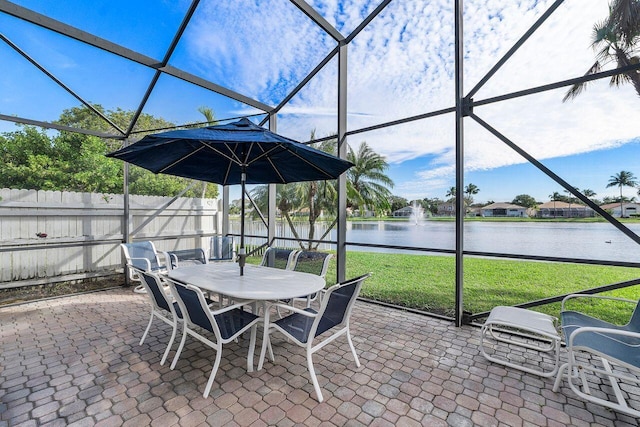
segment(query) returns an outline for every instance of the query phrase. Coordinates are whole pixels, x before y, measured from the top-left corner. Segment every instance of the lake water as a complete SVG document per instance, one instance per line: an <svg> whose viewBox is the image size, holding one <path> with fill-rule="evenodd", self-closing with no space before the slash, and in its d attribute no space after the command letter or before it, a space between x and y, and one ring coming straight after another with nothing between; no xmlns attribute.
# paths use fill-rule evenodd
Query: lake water
<svg viewBox="0 0 640 427"><path fill-rule="evenodd" d="M464 223L464 240L465 250L474 251L600 260L634 262L640 262L640 246L612 225L607 223L513 222L486 222L475 221ZM347 222L347 241L353 242L402 246L408 246L455 250L455 222L423 221L418 224L379 221L377 222ZM349 250L380 251L390 251L387 249L380 249L349 246ZM640 236L640 224L632 224L627 227Z"/></svg>

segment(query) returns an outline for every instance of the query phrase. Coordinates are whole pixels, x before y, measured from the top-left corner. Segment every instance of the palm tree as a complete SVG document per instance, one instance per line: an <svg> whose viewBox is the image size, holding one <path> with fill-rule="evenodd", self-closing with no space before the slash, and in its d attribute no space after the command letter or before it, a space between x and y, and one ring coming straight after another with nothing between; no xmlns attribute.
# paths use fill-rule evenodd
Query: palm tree
<svg viewBox="0 0 640 427"><path fill-rule="evenodd" d="M610 11L609 16L603 21L594 25L592 46L596 52L596 61L587 71L585 76L593 75L601 71L606 64L614 63L619 68L635 64L640 61L638 45L640 38L640 3L636 0L612 0L609 7ZM631 83L640 97L640 70L636 69L625 73L612 76L609 84L618 86L624 83ZM573 85L565 95L563 102L576 97L586 88L586 82Z"/></svg>
<svg viewBox="0 0 640 427"><path fill-rule="evenodd" d="M394 183L385 173L388 165L384 157L372 150L366 142L362 142L356 153L351 146L348 149L347 159L355 165L346 171L347 179L347 204L349 207L358 206L361 210L366 207L372 208L379 211L389 211L391 206L390 201L392 196L389 187L393 187Z"/></svg>
<svg viewBox="0 0 640 427"><path fill-rule="evenodd" d="M295 238L299 241L301 240L294 225L290 214L301 205L301 202L296 191L295 184L276 184L276 207L287 222ZM268 185L261 185L255 187L252 191L253 200L256 204L260 211L265 212L268 210ZM258 215L255 211L253 214Z"/></svg>
<svg viewBox="0 0 640 427"><path fill-rule="evenodd" d="M319 244L310 242L315 239L315 223L322 213L335 215L337 192L336 183L331 181L310 181L277 186L276 204L292 231L295 237L300 243L301 249L311 249ZM383 157L373 151L364 141L356 154L349 146L348 160L356 165L347 171L347 206L371 207L382 210L390 209L392 194L385 185L393 186L393 181L384 174L387 164ZM290 213L297 209L308 208L309 233L308 237L309 243L308 248L304 247L291 219ZM268 191L266 186L257 186L253 191L254 200L261 210L266 209ZM331 153L335 151L335 140L330 140L322 143L315 148ZM312 131L311 140L315 139ZM329 229L336 223L336 219Z"/></svg>
<svg viewBox="0 0 640 427"><path fill-rule="evenodd" d="M198 110L205 118L209 125L215 125L219 122L215 119L215 115L214 110L210 108L205 106L202 106L198 108Z"/></svg>
<svg viewBox="0 0 640 427"><path fill-rule="evenodd" d="M582 191L583 195L596 204L600 204L600 202L599 201L595 199L595 197L597 194L596 192L590 189L583 189Z"/></svg>
<svg viewBox="0 0 640 427"><path fill-rule="evenodd" d="M624 217L622 187L625 186L633 187L637 186L636 178L632 172L627 171L623 171L611 176L606 188L618 186L620 190L620 197L621 217Z"/></svg>
<svg viewBox="0 0 640 427"><path fill-rule="evenodd" d="M336 190L332 182L325 181L311 181L276 185L276 207L285 219L295 238L303 250L316 248L319 243L312 242L315 238L315 225L317 220L323 212L335 213ZM290 214L299 209L308 209L309 232L307 237L308 247L304 247L304 242L294 224ZM256 204L261 211L266 211L268 207L268 185L262 185L254 188L252 195Z"/></svg>
<svg viewBox="0 0 640 427"><path fill-rule="evenodd" d="M480 190L477 186L471 183L470 183L464 188L464 192L466 196L466 200L468 205L471 205L473 202L473 195L478 194Z"/></svg>
<svg viewBox="0 0 640 427"><path fill-rule="evenodd" d="M300 206L308 208L309 212L308 216L309 228L308 239L309 241L307 249L312 249L318 246L319 242L315 244L310 241L315 239L315 224L318 219L323 213L335 215L337 192L334 184L327 181L311 181L305 182L290 184L294 189L297 198L300 202ZM333 224L328 228L333 228ZM300 246L304 248L302 242Z"/></svg>

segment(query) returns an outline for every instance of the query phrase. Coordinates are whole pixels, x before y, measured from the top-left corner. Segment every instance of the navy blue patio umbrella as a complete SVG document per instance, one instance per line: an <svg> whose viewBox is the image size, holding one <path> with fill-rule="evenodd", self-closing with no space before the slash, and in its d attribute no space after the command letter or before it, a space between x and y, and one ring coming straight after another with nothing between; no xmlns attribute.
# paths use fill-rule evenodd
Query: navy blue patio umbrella
<svg viewBox="0 0 640 427"><path fill-rule="evenodd" d="M106 155L147 169L155 173L161 173L225 185L242 184L241 209L241 241L239 255L240 272L242 276L245 258L244 241L245 184L286 183L335 179L353 165L352 163L280 135L259 126L244 118L236 122L208 127L170 131L146 136L138 142Z"/></svg>

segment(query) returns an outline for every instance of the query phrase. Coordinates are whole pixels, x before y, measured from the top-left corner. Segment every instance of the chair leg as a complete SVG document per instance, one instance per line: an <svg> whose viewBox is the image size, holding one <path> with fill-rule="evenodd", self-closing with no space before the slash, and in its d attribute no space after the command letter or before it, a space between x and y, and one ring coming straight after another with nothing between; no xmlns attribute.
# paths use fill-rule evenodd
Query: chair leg
<svg viewBox="0 0 640 427"><path fill-rule="evenodd" d="M216 359L211 373L204 392L203 395L204 398L207 398L209 394L214 380L221 360L222 350L222 343L219 341L216 350Z"/></svg>
<svg viewBox="0 0 640 427"><path fill-rule="evenodd" d="M555 382L554 381L553 391L556 392L559 390L560 384L563 378L563 373L566 369L567 370L567 374L569 374L568 369L568 363L563 363L565 364L561 365L557 373L557 376Z"/></svg>
<svg viewBox="0 0 640 427"><path fill-rule="evenodd" d="M160 363L160 365L164 365L164 363L165 363L173 343L174 342L177 331L177 321L174 321L172 330L172 334Z"/></svg>
<svg viewBox="0 0 640 427"><path fill-rule="evenodd" d="M183 331L183 333L180 344L172 362L170 369L173 370L178 360L185 343L187 334L186 329L186 322L184 322Z"/></svg>
<svg viewBox="0 0 640 427"><path fill-rule="evenodd" d="M265 302L263 309L264 313L263 324L263 339L261 349L260 356L257 368L259 372L262 369L266 351L267 346L270 346L269 327L270 311L268 307Z"/></svg>
<svg viewBox="0 0 640 427"><path fill-rule="evenodd" d="M310 348L307 348L307 360L309 372L319 403L323 401L323 396L316 376L315 371L313 364L312 357L312 353Z"/></svg>
<svg viewBox="0 0 640 427"><path fill-rule="evenodd" d="M142 345L149 331L152 324L153 319L154 315L154 311L153 308L152 308L150 317L149 322L145 331L139 343L139 345Z"/></svg>
<svg viewBox="0 0 640 427"><path fill-rule="evenodd" d="M255 348L256 339L257 331L257 324L254 324L251 328L251 332L249 348L247 359L247 372L253 372L253 363Z"/></svg>
<svg viewBox="0 0 640 427"><path fill-rule="evenodd" d="M357 367L360 367L361 365L354 346L352 341L349 329L347 329L346 336L347 334L347 339Z"/></svg>
<svg viewBox="0 0 640 427"><path fill-rule="evenodd" d="M274 362L275 360L275 359L271 343L269 338L267 342L268 349L271 362Z"/></svg>

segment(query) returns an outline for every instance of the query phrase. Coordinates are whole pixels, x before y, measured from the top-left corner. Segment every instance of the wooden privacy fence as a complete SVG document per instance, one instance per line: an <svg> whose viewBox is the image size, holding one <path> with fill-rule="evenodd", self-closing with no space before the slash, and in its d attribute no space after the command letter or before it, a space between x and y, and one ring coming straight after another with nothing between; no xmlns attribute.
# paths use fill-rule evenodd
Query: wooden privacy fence
<svg viewBox="0 0 640 427"><path fill-rule="evenodd" d="M106 276L122 272L122 257L119 245L124 239L123 232L125 224L123 195L50 191L0 189L0 289ZM178 198L171 204L171 197L139 196L130 196L131 231L133 240L152 240L159 251L199 247L207 248L207 238L220 230L221 210L217 199L202 199Z"/></svg>

